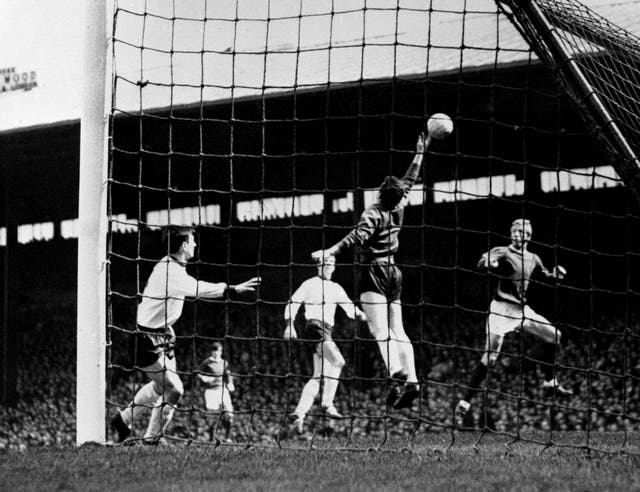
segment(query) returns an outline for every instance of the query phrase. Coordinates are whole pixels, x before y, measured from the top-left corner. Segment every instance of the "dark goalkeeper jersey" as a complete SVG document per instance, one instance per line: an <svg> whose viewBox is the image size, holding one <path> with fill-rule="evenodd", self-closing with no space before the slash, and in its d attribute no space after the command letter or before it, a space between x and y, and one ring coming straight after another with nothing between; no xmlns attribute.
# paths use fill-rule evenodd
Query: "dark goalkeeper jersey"
<svg viewBox="0 0 640 492"><path fill-rule="evenodd" d="M398 237L404 218L404 209L408 193L416 181L418 172L421 164L412 163L401 181L404 191L404 198L394 210L387 210L379 202L369 206L362 214L356 227L343 238L338 244L339 250L353 246L361 246L361 262L366 263L379 259L390 258L398 251L399 243Z"/></svg>
<svg viewBox="0 0 640 492"><path fill-rule="evenodd" d="M535 254L528 251L519 251L509 246L493 247L489 253L489 257L498 261L499 265L497 272L500 277L495 295L496 299L513 303L522 304L527 302L527 292L531 277L537 268L540 268L543 272L547 272L540 258ZM488 256L485 252L482 256L478 264L479 269L485 269L488 265Z"/></svg>

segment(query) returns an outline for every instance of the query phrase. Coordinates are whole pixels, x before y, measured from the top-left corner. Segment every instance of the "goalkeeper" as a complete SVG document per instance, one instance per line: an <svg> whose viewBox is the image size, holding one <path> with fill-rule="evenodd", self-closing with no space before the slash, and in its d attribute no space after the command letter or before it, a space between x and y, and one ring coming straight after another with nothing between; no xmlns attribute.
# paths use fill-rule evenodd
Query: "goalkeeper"
<svg viewBox="0 0 640 492"><path fill-rule="evenodd" d="M500 277L495 296L491 303L486 323L486 350L480 361L474 369L466 393L456 406L457 425L463 426L473 393L477 390L485 379L489 369L497 361L506 334L521 330L543 341L541 365L544 377L542 388L546 391L562 396L570 396L573 392L559 384L554 374L554 363L556 351L560 344L561 334L546 318L540 315L528 306L526 296L531 276L539 269L545 277L560 280L566 275L566 270L558 265L551 271L547 270L538 255L530 252L528 246L532 236L532 225L528 219L515 219L510 227L510 246L495 247L483 254L478 263L478 269L496 272Z"/></svg>
<svg viewBox="0 0 640 492"><path fill-rule="evenodd" d="M341 240L327 249L313 252L312 257L317 260L338 255L342 251L353 246L359 246L361 250L360 263L362 269L360 279L360 301L367 318L370 331L376 340L387 370L387 376L391 376L393 383L386 401L388 406L398 409L411 407L419 392L413 346L403 327L401 298L403 273L395 263L394 256L399 246L398 236L403 223L404 210L409 192L416 181L423 161L423 155L431 141L431 136L426 137L422 132L417 139L415 156L406 173L401 179L394 176L387 176L380 186L377 201L363 212L356 227Z"/></svg>
<svg viewBox="0 0 640 492"><path fill-rule="evenodd" d="M198 280L187 274L186 263L195 256L194 228L172 226L167 229L164 236L169 254L160 260L155 266L144 289L137 313L138 328L135 342L136 364L151 380L138 391L129 405L111 419L111 425L116 433L116 442L122 442L130 436L134 413L146 408L152 409L144 439L145 444L168 444L163 435L173 416L174 410L184 391L182 382L176 370L176 361L174 356L175 336L173 325L181 316L185 297L206 298L220 298L230 292L241 294L255 291L261 280L257 276L234 287L225 283L212 283Z"/></svg>

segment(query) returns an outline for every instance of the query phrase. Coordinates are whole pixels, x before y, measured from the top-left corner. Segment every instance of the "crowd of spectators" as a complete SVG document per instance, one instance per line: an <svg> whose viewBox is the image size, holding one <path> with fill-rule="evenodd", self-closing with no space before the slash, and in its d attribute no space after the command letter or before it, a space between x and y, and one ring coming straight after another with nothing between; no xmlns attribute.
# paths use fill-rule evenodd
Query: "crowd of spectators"
<svg viewBox="0 0 640 492"><path fill-rule="evenodd" d="M587 329L570 329L558 358L558 377L576 393L568 399L556 399L542 392L536 361L536 346L518 334L509 336L497 366L490 372L487 391L478 394L472 405L475 425L515 434L537 429L607 431L640 430L640 325L632 316L600 318ZM209 442L218 416L205 412L202 390L193 371L206 355L212 340L223 340L225 356L235 377L236 392L231 396L237 413L232 438L237 442L267 442L275 445L275 437L281 433L286 414L295 407L302 386L312 371L309 343L282 339L281 307L267 304L226 305L222 302L186 310L178 331L177 360L185 385L185 394L168 433L180 438ZM407 435L413 432L438 432L451 428L454 408L473 362L478 359L483 339L483 313L459 312L452 318L452 308L424 309L407 309L406 329L414 341L422 391L419 406L400 412L386 410L384 402L388 387L374 341L370 340L365 326L341 319L335 336L347 362L336 398L337 409L347 418L331 424L315 414L305 422L310 434L320 430L383 439L390 434ZM17 397L15 404L0 406L0 448L23 448L28 446L69 445L75 443L75 304L58 301L21 306L16 334L19 338ZM127 403L145 379L134 367L130 349L133 313L115 313L109 334L108 415ZM142 435L146 421L143 415L134 425L134 434Z"/></svg>

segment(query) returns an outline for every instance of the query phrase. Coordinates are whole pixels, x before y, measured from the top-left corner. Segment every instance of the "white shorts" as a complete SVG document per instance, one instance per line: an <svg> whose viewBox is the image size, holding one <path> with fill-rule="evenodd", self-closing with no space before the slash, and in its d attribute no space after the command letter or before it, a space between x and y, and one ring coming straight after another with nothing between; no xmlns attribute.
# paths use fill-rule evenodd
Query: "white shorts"
<svg viewBox="0 0 640 492"><path fill-rule="evenodd" d="M487 319L486 330L487 328L487 336L500 336L502 337L508 333L520 330L523 325L527 320L548 323L546 319L539 315L531 308L527 305L517 304L494 299L490 305L490 312Z"/></svg>
<svg viewBox="0 0 640 492"><path fill-rule="evenodd" d="M207 411L220 411L233 412L233 406L232 404L229 390L223 386L217 386L219 387L209 388L204 391L205 405Z"/></svg>

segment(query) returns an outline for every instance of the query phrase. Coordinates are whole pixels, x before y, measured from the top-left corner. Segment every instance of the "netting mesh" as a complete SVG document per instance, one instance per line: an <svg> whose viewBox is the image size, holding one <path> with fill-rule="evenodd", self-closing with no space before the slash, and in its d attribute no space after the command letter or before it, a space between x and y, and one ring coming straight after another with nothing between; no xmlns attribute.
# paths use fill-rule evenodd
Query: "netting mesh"
<svg viewBox="0 0 640 492"><path fill-rule="evenodd" d="M640 124L635 116L640 108L639 103L640 89L636 83L640 78L639 66L640 58L640 38L616 26L603 17L595 13L579 2L556 2L540 1L540 5L551 22L560 29L559 33L562 41L570 53L578 57L580 66L584 74L595 86L615 120L624 128L625 133L637 156L640 151Z"/></svg>
<svg viewBox="0 0 640 492"><path fill-rule="evenodd" d="M554 72L539 60L498 4L482 0L430 1L154 1L117 0L114 13L114 64L109 181L108 404L111 412L125 407L147 380L136 357L136 311L153 266L170 252L162 241L162 230L171 225L194 225L197 250L186 271L197 279L235 284L258 274L263 280L256 293L211 299L189 297L176 324L176 363L185 390L166 435L210 444L224 438L223 413L207 410L197 368L209 354L212 342L220 341L234 381L232 444L296 447L324 446L325 437L345 448L445 446L461 440L477 443L488 434L535 443L634 451L640 415L638 391L637 212L604 150ZM453 135L432 144L406 206L396 263L404 274L402 301L404 327L413 345L421 393L411 408L397 411L384 403L392 384L368 327L339 314L333 336L345 360L334 405L345 419L328 420L317 402L305 419L303 436L290 432L288 419L313 371L311 341L284 339L284 306L301 283L317 273L309 253L335 243L353 228L386 174L402 176L414 156L416 139L431 113L447 112L456 124ZM511 220L525 216L534 224L530 248L550 268L562 264L569 273L563 281L534 277L529 288L531 306L562 331L561 346L552 362L555 377L575 394L566 398L542 389L540 362L546 360L538 340L521 331L507 335L499 358L474 396L465 426L480 432L460 433L454 412L484 351L486 316L502 272L477 271L478 258L495 246L508 246ZM580 66L597 76L602 92L633 145L637 145L637 80L636 37L608 28L592 29L595 17L566 20L572 9L554 9L557 23L572 24L564 41L580 54ZM334 278L356 302L361 294L359 256L351 250L340 253ZM133 434L140 437L146 432L148 410L141 404L134 413ZM591 36L571 37L581 26ZM553 7L539 1L546 13Z"/></svg>
<svg viewBox="0 0 640 492"><path fill-rule="evenodd" d="M577 0L558 2L527 2L531 6L522 9L516 6L510 14L538 55L557 70L558 76L577 103L583 107L581 112L595 133L611 146L611 152L616 153L622 162L616 164L616 168L632 190L637 191L640 143L638 122L634 114L638 112L639 48L639 37L615 25ZM548 23L552 31L551 35L539 28L541 23ZM569 69L575 63L579 74ZM501 2L511 8L512 2ZM541 12L541 17L537 18L535 11ZM558 49L553 48L554 42L558 42Z"/></svg>

